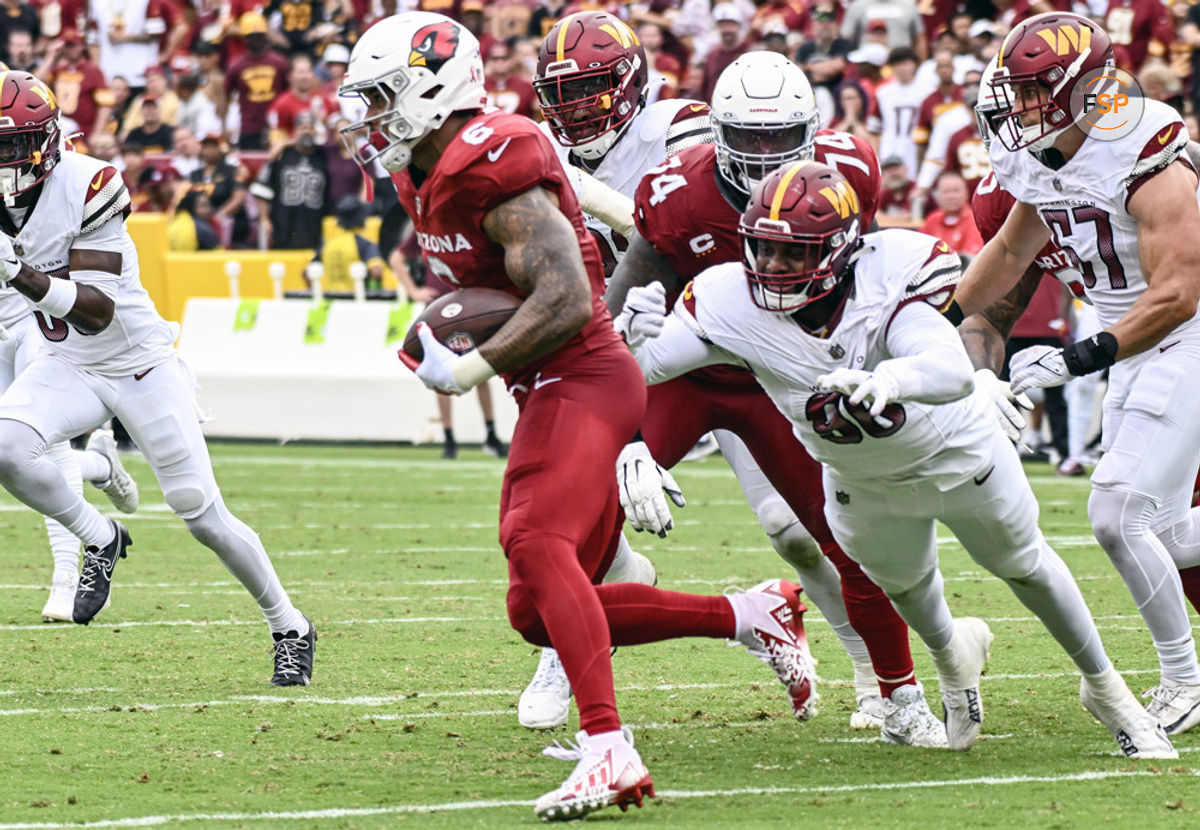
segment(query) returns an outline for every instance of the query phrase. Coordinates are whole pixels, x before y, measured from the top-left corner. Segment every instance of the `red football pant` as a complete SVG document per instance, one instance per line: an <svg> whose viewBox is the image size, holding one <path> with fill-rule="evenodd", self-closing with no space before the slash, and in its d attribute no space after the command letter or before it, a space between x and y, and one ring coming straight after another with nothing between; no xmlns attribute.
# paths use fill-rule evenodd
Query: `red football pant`
<svg viewBox="0 0 1200 830"><path fill-rule="evenodd" d="M733 637L736 628L732 609L726 598L697 596L630 584L595 586L612 562L624 517L619 505L614 464L621 448L635 433L645 408L645 387L640 370L623 345L600 349L542 369L541 384L518 397L521 414L514 431L501 494L499 537L509 563L508 613L512 626L530 643L556 647L577 699L582 729L592 734L619 729L610 657L611 644L630 645L683 636Z"/></svg>
<svg viewBox="0 0 1200 830"><path fill-rule="evenodd" d="M821 468L794 435L791 424L747 371L744 380L720 381L687 375L650 387L642 434L653 457L665 467L674 467L705 433L714 429L726 429L741 438L768 479L840 572L844 602L851 625L866 644L877 677L891 680L910 679L914 674L907 627L885 595L837 545L825 519ZM895 684L885 684L880 689L888 697Z"/></svg>

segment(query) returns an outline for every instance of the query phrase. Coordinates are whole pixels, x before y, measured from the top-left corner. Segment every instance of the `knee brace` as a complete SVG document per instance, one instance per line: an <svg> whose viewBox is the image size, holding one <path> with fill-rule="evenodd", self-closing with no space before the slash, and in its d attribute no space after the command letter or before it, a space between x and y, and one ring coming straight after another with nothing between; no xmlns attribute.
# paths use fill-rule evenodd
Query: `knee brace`
<svg viewBox="0 0 1200 830"><path fill-rule="evenodd" d="M163 492L166 503L177 516L186 521L199 519L212 502L199 483L179 482L168 486Z"/></svg>

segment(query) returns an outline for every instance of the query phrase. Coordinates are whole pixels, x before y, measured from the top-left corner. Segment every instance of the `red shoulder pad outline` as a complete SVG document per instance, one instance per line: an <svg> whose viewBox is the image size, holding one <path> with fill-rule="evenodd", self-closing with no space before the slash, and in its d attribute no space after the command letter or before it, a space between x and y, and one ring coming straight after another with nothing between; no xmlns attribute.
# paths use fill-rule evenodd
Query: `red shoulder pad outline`
<svg viewBox="0 0 1200 830"><path fill-rule="evenodd" d="M679 124L687 121L691 119L710 115L710 108L708 104L697 101L680 107L671 121L671 125Z"/></svg>
<svg viewBox="0 0 1200 830"><path fill-rule="evenodd" d="M1179 158L1187 159L1185 151L1190 136L1182 120L1178 119L1171 122L1149 139L1140 151L1132 170L1125 180L1127 194L1125 203L1127 208L1130 200L1140 187Z"/></svg>
<svg viewBox="0 0 1200 830"><path fill-rule="evenodd" d="M110 219L118 215L127 216L131 209L130 196L118 171L113 166L105 166L90 179L85 195L80 232L86 234L98 228Z"/></svg>
<svg viewBox="0 0 1200 830"><path fill-rule="evenodd" d="M694 280L690 280L685 286L680 296L680 301L689 314L694 318L696 317L696 299L694 289Z"/></svg>

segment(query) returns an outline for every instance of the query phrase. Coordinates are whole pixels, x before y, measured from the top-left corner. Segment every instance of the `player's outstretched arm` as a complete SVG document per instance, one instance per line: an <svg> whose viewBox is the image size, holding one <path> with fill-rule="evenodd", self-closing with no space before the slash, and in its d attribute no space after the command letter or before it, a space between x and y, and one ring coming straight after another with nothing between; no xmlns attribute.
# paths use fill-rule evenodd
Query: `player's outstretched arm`
<svg viewBox="0 0 1200 830"><path fill-rule="evenodd" d="M1200 212L1196 199L1196 175L1181 164L1172 164L1148 180L1135 191L1128 204L1129 213L1138 223L1138 243L1139 255L1148 288L1108 332L1117 340L1116 360L1140 353L1158 344L1168 333L1195 316L1200 298Z"/></svg>
<svg viewBox="0 0 1200 830"><path fill-rule="evenodd" d="M114 312L114 301L94 286L72 279L56 279L21 262L14 251L11 240L6 234L0 234L0 258L5 272L2 276L7 283L29 299L36 308L49 316L64 320L84 334L94 335L102 331L111 323ZM79 249L70 251L69 268L71 273L89 272L120 277L122 270L122 256L119 252Z"/></svg>
<svg viewBox="0 0 1200 830"><path fill-rule="evenodd" d="M1034 263L1028 267L1019 281L1007 294L984 309L967 317L959 326L959 333L974 369L987 369L999 374L1004 364L1006 343L1016 322L1024 313L1042 278L1042 269Z"/></svg>
<svg viewBox="0 0 1200 830"><path fill-rule="evenodd" d="M1020 280L1049 237L1049 232L1041 222L1035 208L1017 201L994 239L988 242L968 267L955 292L953 305L965 318L990 307L1005 296Z"/></svg>
<svg viewBox="0 0 1200 830"><path fill-rule="evenodd" d="M604 296L605 301L611 314L616 317L625 305L626 296L631 288L648 285L656 280L662 283L668 296L682 286L680 278L666 258L659 254L648 240L635 233L630 239L628 248L612 275Z"/></svg>
<svg viewBox="0 0 1200 830"><path fill-rule="evenodd" d="M556 349L584 327L592 316L592 297L588 277L573 226L558 209L556 196L537 186L495 207L483 218L483 228L488 237L505 249L505 267L510 280L530 295L506 324L477 351L497 374L511 371Z"/></svg>

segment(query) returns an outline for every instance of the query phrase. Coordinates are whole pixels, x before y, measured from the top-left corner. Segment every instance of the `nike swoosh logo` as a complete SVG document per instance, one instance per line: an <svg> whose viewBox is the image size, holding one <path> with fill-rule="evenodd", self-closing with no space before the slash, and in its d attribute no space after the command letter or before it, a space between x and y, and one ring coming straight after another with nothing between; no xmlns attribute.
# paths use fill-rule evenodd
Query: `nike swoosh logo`
<svg viewBox="0 0 1200 830"><path fill-rule="evenodd" d="M707 105L702 104L698 105L690 105L691 112L699 112L705 109Z"/></svg>
<svg viewBox="0 0 1200 830"><path fill-rule="evenodd" d="M487 153L488 160L495 163L503 153L511 141L511 137L505 140L502 144Z"/></svg>
<svg viewBox="0 0 1200 830"><path fill-rule="evenodd" d="M1168 128L1167 130L1155 137L1160 145L1164 145L1170 137L1172 132L1172 128Z"/></svg>
<svg viewBox="0 0 1200 830"><path fill-rule="evenodd" d="M140 373L134 373L133 377L135 381L139 381L149 374L153 369L155 367L151 367L151 369L148 369Z"/></svg>
<svg viewBox="0 0 1200 830"><path fill-rule="evenodd" d="M1178 344L1182 341L1175 341L1173 342L1159 347L1159 352L1162 353Z"/></svg>
<svg viewBox="0 0 1200 830"><path fill-rule="evenodd" d="M536 390L540 389L549 384L560 381L564 378L560 377L548 378L543 379L539 376L535 381L533 385L533 389Z"/></svg>
<svg viewBox="0 0 1200 830"><path fill-rule="evenodd" d="M976 477L973 479L975 484L978 486L982 486L989 478L995 468L993 464L987 472L980 477Z"/></svg>
<svg viewBox="0 0 1200 830"><path fill-rule="evenodd" d="M101 187L104 174L102 170L102 172L97 174L97 175L93 180L91 184L91 190L98 191Z"/></svg>

